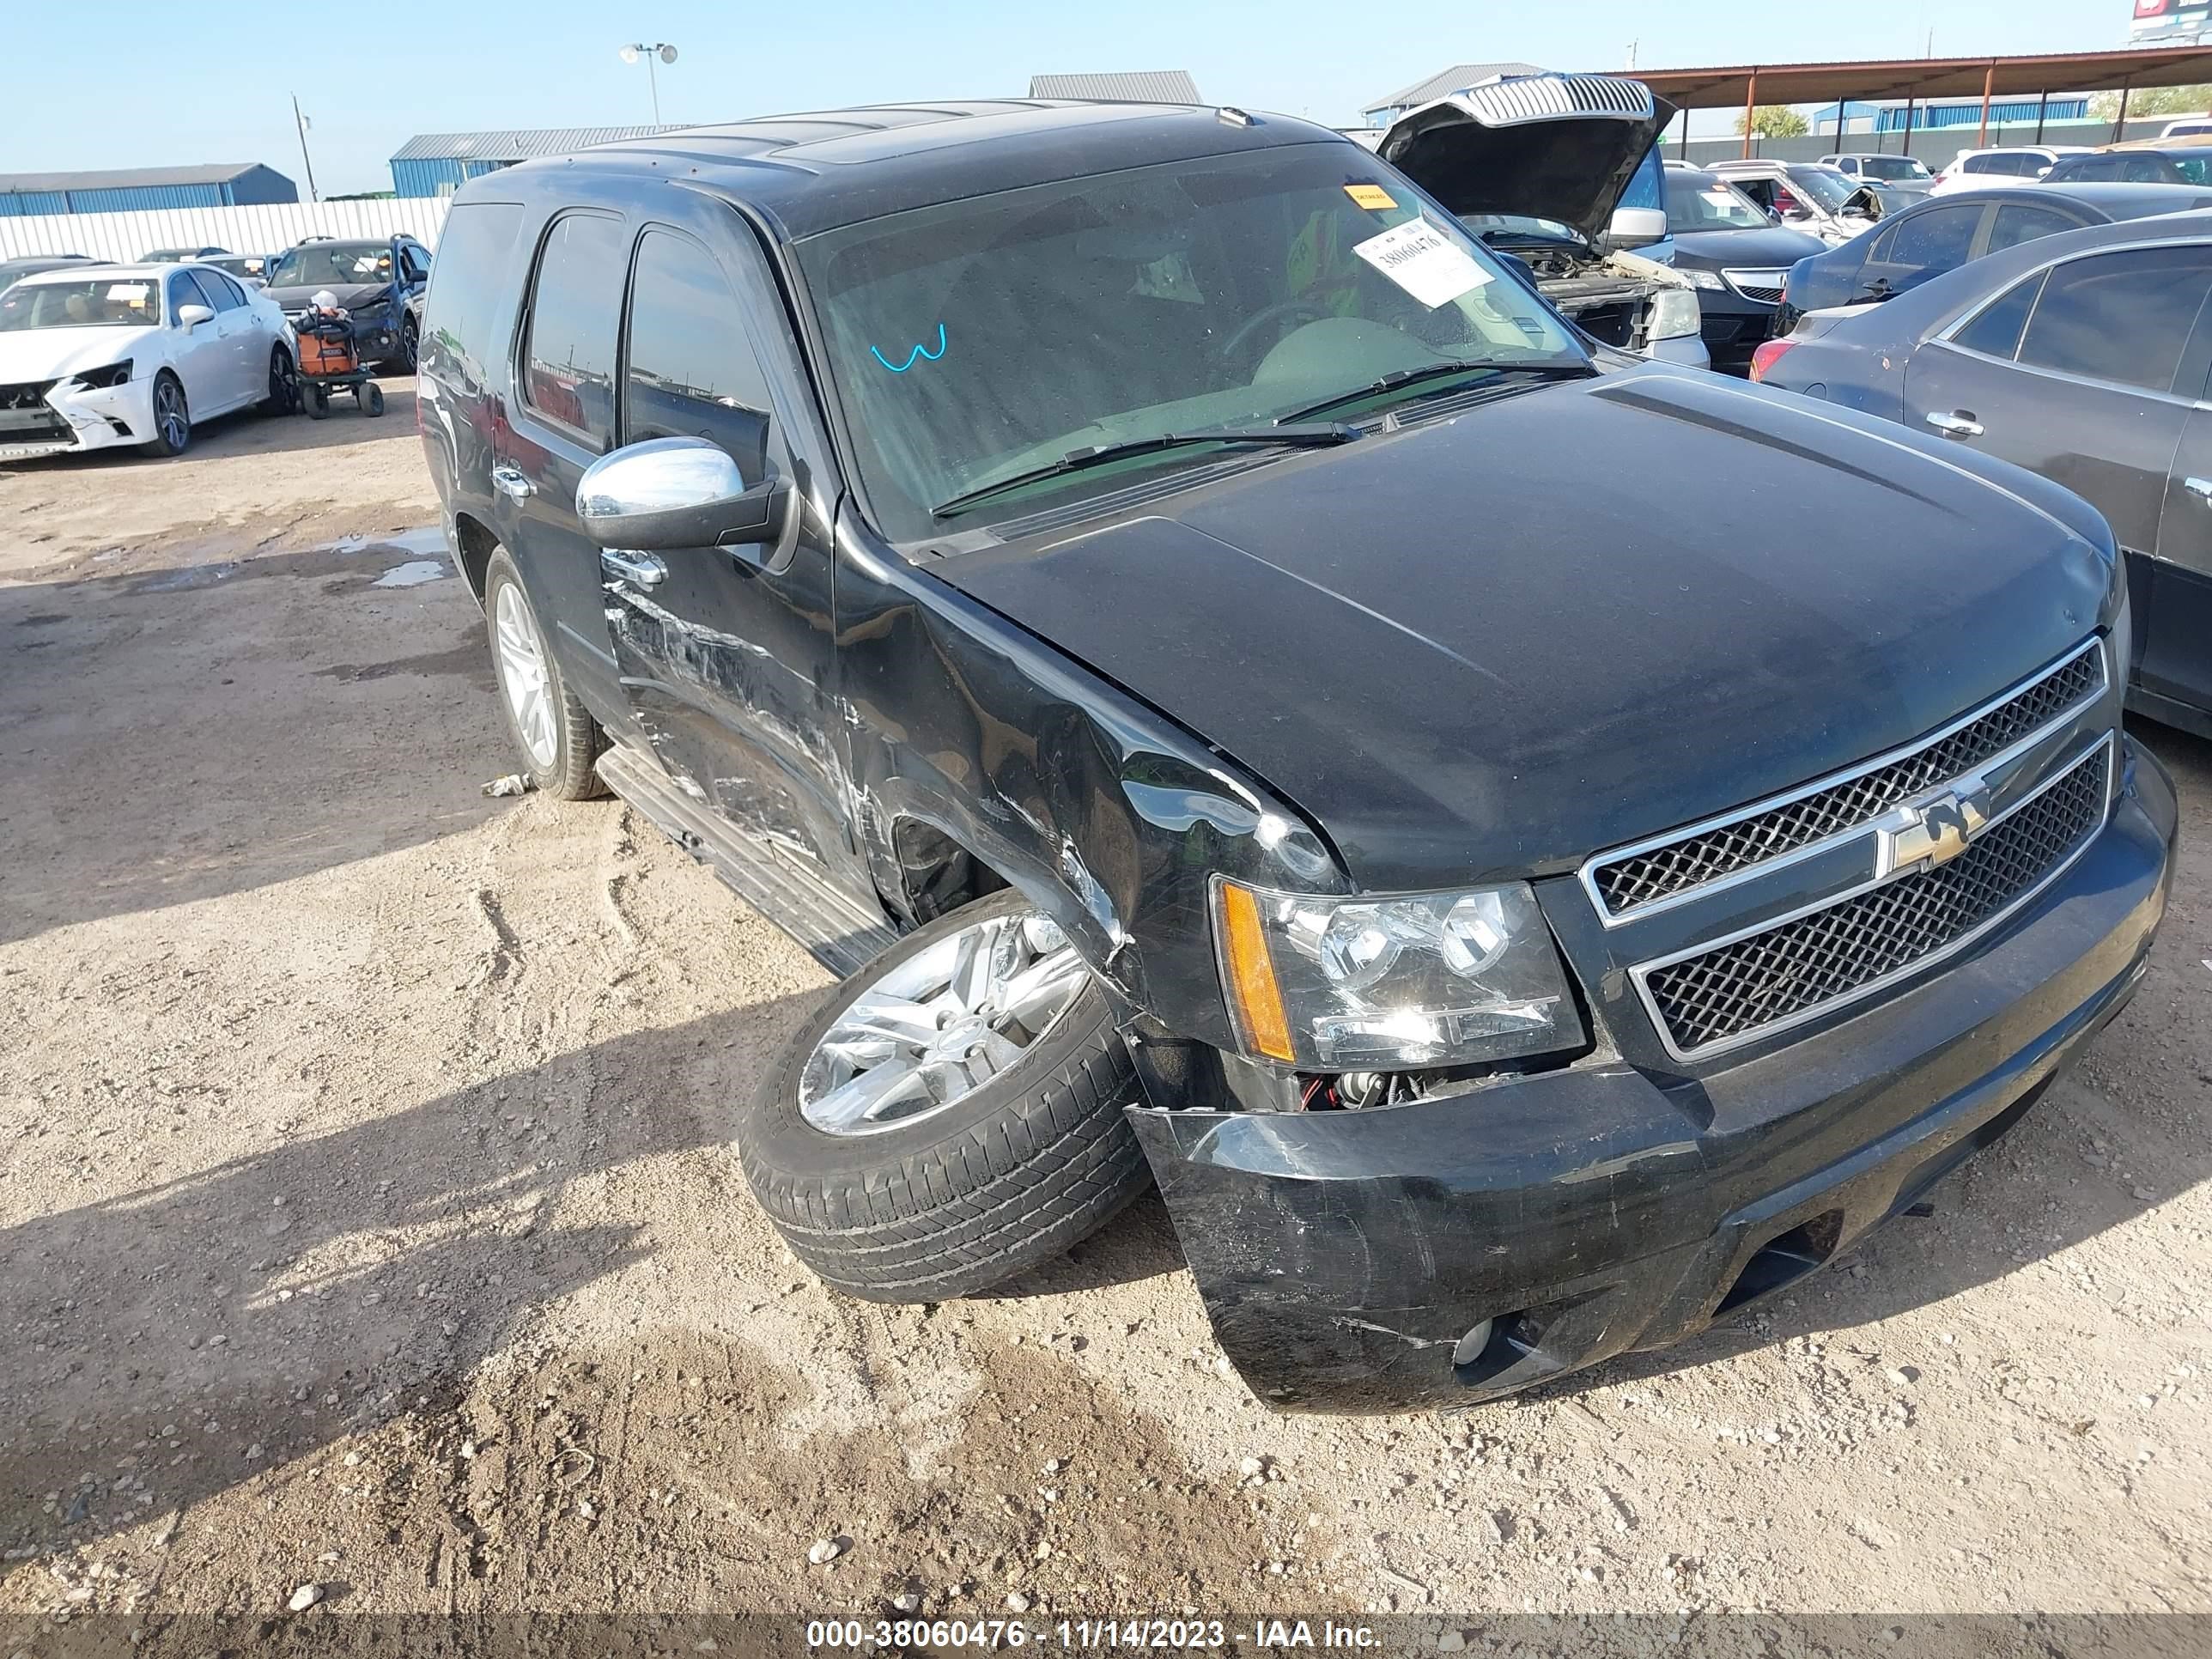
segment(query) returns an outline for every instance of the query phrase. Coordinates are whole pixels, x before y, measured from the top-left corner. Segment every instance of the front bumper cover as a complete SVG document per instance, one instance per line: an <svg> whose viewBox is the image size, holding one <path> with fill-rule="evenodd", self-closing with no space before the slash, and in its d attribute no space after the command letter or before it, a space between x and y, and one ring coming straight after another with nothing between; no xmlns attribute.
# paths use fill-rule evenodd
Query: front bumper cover
<svg viewBox="0 0 2212 1659"><path fill-rule="evenodd" d="M153 437L151 380L148 376L109 387L88 388L72 380L63 379L47 392L44 400L66 425L69 434L20 440L0 430L0 460L27 459L141 443Z"/></svg>
<svg viewBox="0 0 2212 1659"><path fill-rule="evenodd" d="M2166 899L2177 815L2172 786L2156 763L2130 747L2124 790L2106 829L2059 881L1983 947L1909 988L1775 1052L1668 1086L1620 1060L1538 1074L1462 1095L1366 1112L1285 1114L1130 1110L1223 1348L1257 1395L1282 1409L1347 1412L1479 1404L1623 1352L1673 1344L1833 1256L2019 1119L2061 1066L2123 1006L2141 978ZM1455 1349L1487 1319L1490 1340L1455 1363Z"/></svg>

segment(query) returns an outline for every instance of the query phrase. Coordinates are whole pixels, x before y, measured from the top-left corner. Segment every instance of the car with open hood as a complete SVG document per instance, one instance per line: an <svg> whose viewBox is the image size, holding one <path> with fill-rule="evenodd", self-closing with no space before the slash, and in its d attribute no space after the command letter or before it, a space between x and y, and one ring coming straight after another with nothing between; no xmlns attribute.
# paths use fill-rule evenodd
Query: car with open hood
<svg viewBox="0 0 2212 1659"><path fill-rule="evenodd" d="M475 179L455 194L426 305L420 427L457 567L483 604L500 708L525 769L557 798L617 791L841 975L732 1109L737 1159L765 1212L816 1273L854 1296L927 1303L982 1291L1066 1249L1157 1181L1223 1350L1270 1405L1317 1410L1472 1403L1705 1328L1826 1263L2012 1125L2136 987L2164 902L2176 809L2171 783L2118 725L2130 630L2110 532L2067 490L1892 425L1590 343L1413 179L1322 127L1227 107L1012 100L827 111L637 138Z"/></svg>
<svg viewBox="0 0 2212 1659"><path fill-rule="evenodd" d="M348 314L361 356L386 373L403 374L414 372L419 344L418 325L408 313L408 301L423 291L432 264L429 251L410 236L367 239L316 238L305 241L268 260L261 276L270 295L296 325L319 293L328 290Z"/></svg>
<svg viewBox="0 0 2212 1659"><path fill-rule="evenodd" d="M1693 367L1707 366L1696 294L1665 260L1637 251L1664 241L1667 235L1656 140L1675 111L1640 82L1611 76L1547 74L1495 77L1408 111L1386 129L1352 134L1425 188L1494 250L1508 255L1555 307L1595 339L1614 348Z"/></svg>

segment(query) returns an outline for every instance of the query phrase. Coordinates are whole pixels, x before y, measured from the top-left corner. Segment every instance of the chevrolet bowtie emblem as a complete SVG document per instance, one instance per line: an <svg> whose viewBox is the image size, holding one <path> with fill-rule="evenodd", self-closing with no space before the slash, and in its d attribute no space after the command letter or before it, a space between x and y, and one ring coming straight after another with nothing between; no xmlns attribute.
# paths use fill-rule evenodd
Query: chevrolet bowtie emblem
<svg viewBox="0 0 2212 1659"><path fill-rule="evenodd" d="M1986 786L1978 778L1960 780L1931 796L1901 806L1878 825L1877 878L1917 866L1937 868L1965 853L1972 839L1990 821L1990 799Z"/></svg>

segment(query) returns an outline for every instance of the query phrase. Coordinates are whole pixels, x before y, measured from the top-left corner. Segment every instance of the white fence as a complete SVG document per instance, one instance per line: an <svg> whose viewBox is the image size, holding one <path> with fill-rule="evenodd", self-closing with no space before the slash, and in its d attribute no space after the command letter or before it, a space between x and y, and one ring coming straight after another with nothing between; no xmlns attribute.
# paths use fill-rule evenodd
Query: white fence
<svg viewBox="0 0 2212 1659"><path fill-rule="evenodd" d="M408 234L434 250L450 198L425 198L0 217L0 258L77 252L104 260L133 262L155 248L215 246L241 254L283 251L310 235L355 238Z"/></svg>

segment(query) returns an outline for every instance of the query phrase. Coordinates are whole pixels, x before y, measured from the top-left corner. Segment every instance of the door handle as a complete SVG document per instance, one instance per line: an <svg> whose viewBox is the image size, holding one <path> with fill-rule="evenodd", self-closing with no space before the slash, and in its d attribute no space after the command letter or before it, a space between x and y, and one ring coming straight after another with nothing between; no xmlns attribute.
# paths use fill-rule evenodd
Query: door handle
<svg viewBox="0 0 2212 1659"><path fill-rule="evenodd" d="M649 589L658 586L667 576L666 568L658 557L649 553L603 549L600 556L603 573L617 582L627 582L640 587Z"/></svg>
<svg viewBox="0 0 2212 1659"><path fill-rule="evenodd" d="M535 494L535 485L520 470L510 466L499 466L493 470L491 476L493 484L500 492L516 501L526 500Z"/></svg>
<svg viewBox="0 0 2212 1659"><path fill-rule="evenodd" d="M2212 504L2212 479L2192 476L2185 477L2183 483L2184 488L2201 500Z"/></svg>
<svg viewBox="0 0 2212 1659"><path fill-rule="evenodd" d="M1983 435L1984 429L1982 424L1966 411L1956 411L1950 413L1931 412L1925 416L1926 424L1947 436L1961 439Z"/></svg>

